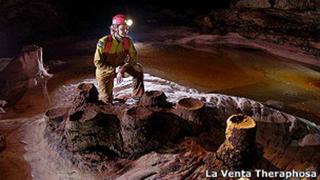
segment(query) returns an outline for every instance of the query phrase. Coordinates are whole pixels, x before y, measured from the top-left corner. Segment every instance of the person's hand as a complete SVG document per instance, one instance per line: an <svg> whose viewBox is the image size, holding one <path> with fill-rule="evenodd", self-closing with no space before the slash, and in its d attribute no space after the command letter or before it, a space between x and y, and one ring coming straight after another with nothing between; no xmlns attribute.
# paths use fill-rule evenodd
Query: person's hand
<svg viewBox="0 0 320 180"><path fill-rule="evenodd" d="M119 84L123 82L123 77L122 73L118 72L117 74L116 81L117 79L117 84Z"/></svg>
<svg viewBox="0 0 320 180"><path fill-rule="evenodd" d="M130 61L130 55L127 55L124 61L125 63L129 63Z"/></svg>

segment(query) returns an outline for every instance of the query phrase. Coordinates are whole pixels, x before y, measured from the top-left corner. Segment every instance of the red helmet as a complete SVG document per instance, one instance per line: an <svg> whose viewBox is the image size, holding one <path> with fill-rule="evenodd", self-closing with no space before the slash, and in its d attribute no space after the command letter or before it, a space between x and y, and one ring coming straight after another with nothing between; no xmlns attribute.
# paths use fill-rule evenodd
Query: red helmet
<svg viewBox="0 0 320 180"><path fill-rule="evenodd" d="M122 14L117 14L119 15L115 15L112 19L112 23L113 25L117 25L126 24L126 16Z"/></svg>

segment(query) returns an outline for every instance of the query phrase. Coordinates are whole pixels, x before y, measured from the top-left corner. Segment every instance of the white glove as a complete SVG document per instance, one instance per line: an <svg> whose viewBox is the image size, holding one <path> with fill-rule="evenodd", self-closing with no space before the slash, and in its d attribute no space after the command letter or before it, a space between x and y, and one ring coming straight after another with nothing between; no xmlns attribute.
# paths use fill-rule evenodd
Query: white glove
<svg viewBox="0 0 320 180"><path fill-rule="evenodd" d="M117 74L116 81L117 79L117 84L119 84L123 82L123 76L119 71Z"/></svg>

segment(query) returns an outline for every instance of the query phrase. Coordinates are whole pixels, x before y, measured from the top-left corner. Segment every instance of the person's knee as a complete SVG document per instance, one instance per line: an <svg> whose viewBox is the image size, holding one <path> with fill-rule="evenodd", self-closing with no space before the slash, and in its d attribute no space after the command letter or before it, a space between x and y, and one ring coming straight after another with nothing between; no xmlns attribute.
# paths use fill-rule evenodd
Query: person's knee
<svg viewBox="0 0 320 180"><path fill-rule="evenodd" d="M135 63L137 64L133 65L134 70L138 72L143 72L143 68L141 64L139 63Z"/></svg>

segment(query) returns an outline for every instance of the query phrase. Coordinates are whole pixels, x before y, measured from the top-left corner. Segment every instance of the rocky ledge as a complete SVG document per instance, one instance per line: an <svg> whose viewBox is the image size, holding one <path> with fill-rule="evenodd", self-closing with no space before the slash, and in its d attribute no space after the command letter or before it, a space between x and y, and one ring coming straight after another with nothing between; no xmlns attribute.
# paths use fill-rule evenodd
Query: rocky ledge
<svg viewBox="0 0 320 180"><path fill-rule="evenodd" d="M138 179L146 178L153 179L162 178L169 179L202 178L206 176L205 171L265 169L266 170L307 170L319 173L320 150L319 131L318 127L293 116L253 103L249 100L236 105L232 109L231 104L232 99L217 95L220 99L210 102L193 98L183 98L176 102L168 102L164 93L160 91L149 91L135 104L118 103L112 104L104 104L98 101L98 92L93 84L80 84L78 88L79 94L73 101L72 105L68 107L57 107L46 112L46 123L45 136L51 146L63 157L81 169L96 172L98 177Z"/></svg>
<svg viewBox="0 0 320 180"><path fill-rule="evenodd" d="M48 73L44 66L42 54L42 48L38 46L34 45L28 45L23 47L20 53L16 57L12 58L0 58L0 98L0 115L5 112L2 108L6 105L11 106L17 103L25 94L27 90L38 86L42 88L43 92L46 92L46 86L48 79L52 77L52 75Z"/></svg>
<svg viewBox="0 0 320 180"><path fill-rule="evenodd" d="M261 2L269 3L266 0L250 1L255 5L253 6L247 5L242 7L242 3L246 4L245 0L240 0L236 7L217 11L213 11L205 16L202 17L197 20L198 25L202 28L204 32L223 35L230 33L237 33L241 36L247 39L261 41L278 45L287 48L293 49L297 48L298 49L291 52L302 51L306 54L313 55L317 60L320 53L319 42L320 15L318 10L310 9L298 10L297 8L288 10L279 8L271 8L271 6L261 6L257 4ZM297 6L302 7L298 3ZM318 4L316 8L320 8Z"/></svg>

